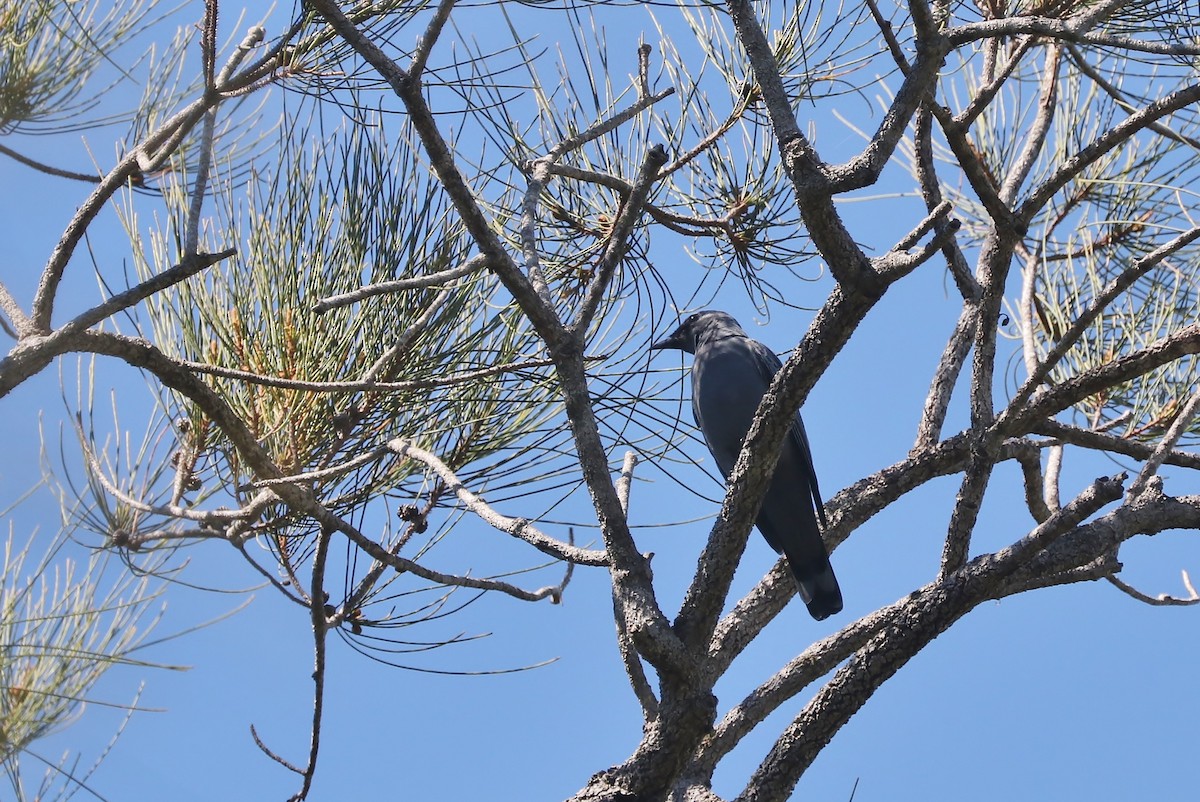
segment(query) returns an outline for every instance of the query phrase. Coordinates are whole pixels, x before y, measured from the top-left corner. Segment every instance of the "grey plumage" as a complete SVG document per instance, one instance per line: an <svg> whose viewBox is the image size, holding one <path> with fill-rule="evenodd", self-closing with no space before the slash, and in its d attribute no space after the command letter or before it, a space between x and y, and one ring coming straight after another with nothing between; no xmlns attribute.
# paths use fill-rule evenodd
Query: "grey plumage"
<svg viewBox="0 0 1200 802"><path fill-rule="evenodd" d="M707 310L690 315L668 338L654 344L652 349L678 349L695 355L692 370L692 404L695 420L721 473L728 479L757 409L776 372L783 366L778 356L763 344L748 337L734 318L724 312ZM780 457L757 519L757 527L774 550L784 555L798 584L800 595L814 619L821 620L842 610L842 596L820 533L826 522L808 441L801 418L798 413L781 449Z"/></svg>

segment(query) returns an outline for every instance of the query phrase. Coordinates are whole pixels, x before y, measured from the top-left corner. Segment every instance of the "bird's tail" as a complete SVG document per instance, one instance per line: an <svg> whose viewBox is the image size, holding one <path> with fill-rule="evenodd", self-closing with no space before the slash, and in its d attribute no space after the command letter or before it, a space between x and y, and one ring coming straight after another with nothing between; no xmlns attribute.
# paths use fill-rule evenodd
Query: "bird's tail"
<svg viewBox="0 0 1200 802"><path fill-rule="evenodd" d="M843 610L843 601L841 591L831 565L827 558L814 566L810 563L806 565L797 560L792 560L789 554L788 561L799 588L799 595L806 605L811 617L820 621Z"/></svg>

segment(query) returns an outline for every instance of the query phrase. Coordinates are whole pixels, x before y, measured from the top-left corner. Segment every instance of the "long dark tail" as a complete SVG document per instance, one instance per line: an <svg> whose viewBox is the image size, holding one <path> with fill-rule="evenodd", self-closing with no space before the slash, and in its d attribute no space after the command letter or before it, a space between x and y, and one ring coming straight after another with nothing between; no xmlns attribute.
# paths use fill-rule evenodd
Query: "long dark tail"
<svg viewBox="0 0 1200 802"><path fill-rule="evenodd" d="M787 555L788 563L797 582L800 596L812 617L820 621L843 610L843 601L841 591L831 565L827 558L814 565L811 561L804 563Z"/></svg>

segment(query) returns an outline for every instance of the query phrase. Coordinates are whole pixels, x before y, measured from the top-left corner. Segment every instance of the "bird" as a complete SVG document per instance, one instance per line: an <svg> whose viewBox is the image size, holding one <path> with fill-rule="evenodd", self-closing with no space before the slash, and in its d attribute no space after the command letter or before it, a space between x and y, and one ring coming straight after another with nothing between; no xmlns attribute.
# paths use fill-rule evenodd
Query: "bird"
<svg viewBox="0 0 1200 802"><path fill-rule="evenodd" d="M760 402L777 371L783 366L778 356L767 346L749 337L732 315L713 309L690 314L671 335L651 345L652 350L676 349L695 355L691 371L693 416L721 473L728 480ZM786 559L810 616L819 621L842 611L843 598L820 532L827 524L807 436L798 412L783 443L781 454L755 523L768 544Z"/></svg>

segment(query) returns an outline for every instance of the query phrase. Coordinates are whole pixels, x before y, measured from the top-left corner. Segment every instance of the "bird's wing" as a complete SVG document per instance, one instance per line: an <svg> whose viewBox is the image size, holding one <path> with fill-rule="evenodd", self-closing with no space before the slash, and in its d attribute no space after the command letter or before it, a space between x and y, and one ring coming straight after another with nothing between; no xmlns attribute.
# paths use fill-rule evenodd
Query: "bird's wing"
<svg viewBox="0 0 1200 802"><path fill-rule="evenodd" d="M699 398L699 394L693 386L692 398L691 402L694 419L697 427L705 441L708 444L707 436L705 434L706 430L703 422Z"/></svg>
<svg viewBox="0 0 1200 802"><path fill-rule="evenodd" d="M822 528L827 528L827 522L809 443L799 410L790 429L790 436L797 447L807 477L810 493ZM768 386L773 380L775 375L782 367L782 361L769 347L751 338L749 341L757 366Z"/></svg>

